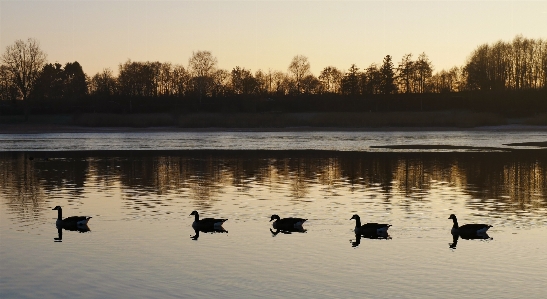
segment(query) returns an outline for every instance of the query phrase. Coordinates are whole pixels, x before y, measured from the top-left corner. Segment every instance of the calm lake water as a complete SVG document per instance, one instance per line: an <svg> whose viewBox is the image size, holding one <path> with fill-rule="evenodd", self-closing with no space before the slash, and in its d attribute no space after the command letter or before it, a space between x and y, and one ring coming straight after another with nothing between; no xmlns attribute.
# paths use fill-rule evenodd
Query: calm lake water
<svg viewBox="0 0 547 299"><path fill-rule="evenodd" d="M545 298L547 255L547 150L536 145L524 147L516 143L547 141L546 132L383 132L233 133L144 133L0 135L0 298L197 298ZM450 232L452 221L446 218L454 212L461 223L485 223L493 225L486 239L454 240ZM364 222L390 223L389 237L380 239L356 238L352 214L359 214ZM200 233L196 241L190 214L195 209L204 217L228 218L224 233ZM81 215L92 216L88 232L56 230L56 205L62 206L64 216ZM310 219L304 224L305 232L277 233L271 230L271 214Z"/></svg>

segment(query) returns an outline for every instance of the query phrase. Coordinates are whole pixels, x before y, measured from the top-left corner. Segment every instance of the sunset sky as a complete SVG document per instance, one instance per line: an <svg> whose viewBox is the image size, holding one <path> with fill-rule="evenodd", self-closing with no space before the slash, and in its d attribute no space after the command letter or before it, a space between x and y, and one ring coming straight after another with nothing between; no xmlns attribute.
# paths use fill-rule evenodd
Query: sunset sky
<svg viewBox="0 0 547 299"><path fill-rule="evenodd" d="M90 77L104 68L110 68L117 74L118 65L128 60L169 62L186 66L193 51L208 50L218 59L219 67L228 70L238 66L255 71L259 69L285 71L294 55L306 55L311 63L311 70L316 76L325 66L333 66L346 71L354 62L361 70L373 63L381 63L385 55L392 55L396 66L405 53L413 53L415 58L423 51L428 55L436 71L463 65L468 55L480 44L511 40L518 34L534 39L547 38L547 1L316 1L132 1L105 1L83 0L50 1L0 0L0 48L2 52L17 39L36 38L50 61L64 63L78 61Z"/></svg>

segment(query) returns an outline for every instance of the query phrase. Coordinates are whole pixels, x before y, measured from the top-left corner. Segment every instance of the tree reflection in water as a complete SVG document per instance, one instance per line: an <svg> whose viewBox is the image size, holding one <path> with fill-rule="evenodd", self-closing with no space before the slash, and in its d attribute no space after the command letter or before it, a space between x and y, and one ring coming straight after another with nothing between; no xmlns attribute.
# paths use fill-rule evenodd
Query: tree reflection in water
<svg viewBox="0 0 547 299"><path fill-rule="evenodd" d="M0 153L0 193L8 207L9 213L19 218L29 218L44 217L45 204L52 196L73 199L82 199L85 188L93 186L106 194L117 188L121 189L124 207L138 213L174 205L172 198L190 198L198 210L214 207L227 187L246 193L252 193L252 189L259 186L265 186L273 192L277 190L289 190L289 198L296 202L310 196L311 187L320 186L325 196L365 189L377 195L385 204L398 205L410 212L413 206L431 200L430 192L434 189L452 188L464 194L472 194L473 200L465 203L468 208L493 213L516 213L521 210L545 213L547 206L547 155L545 150L517 150L509 152L486 152L400 153L315 151L137 151L61 152L41 152L29 153L7 152ZM392 201L397 196L404 200ZM40 155L49 157L41 160ZM31 155L36 158L29 161Z"/></svg>

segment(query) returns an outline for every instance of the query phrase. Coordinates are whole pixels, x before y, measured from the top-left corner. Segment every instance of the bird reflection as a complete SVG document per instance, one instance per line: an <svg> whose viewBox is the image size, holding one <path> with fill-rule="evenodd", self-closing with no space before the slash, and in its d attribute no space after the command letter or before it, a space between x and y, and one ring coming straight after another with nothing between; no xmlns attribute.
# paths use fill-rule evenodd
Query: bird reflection
<svg viewBox="0 0 547 299"><path fill-rule="evenodd" d="M56 238L54 238L54 242L62 242L63 236L63 229L66 230L73 231L77 231L80 233L85 233L90 231L89 227L87 225L69 226L64 226L56 225L58 233L58 237Z"/></svg>
<svg viewBox="0 0 547 299"><path fill-rule="evenodd" d="M452 232L453 239L453 243L449 243L449 248L452 249L456 249L458 243L458 239L461 238L467 240L490 240L494 239L490 237L486 232L482 233L462 233Z"/></svg>
<svg viewBox="0 0 547 299"><path fill-rule="evenodd" d="M355 234L355 240L350 240L350 242L352 245L352 247L357 247L360 245L361 239L361 238L374 239L384 239L386 240L391 239L391 238L387 232L380 232L376 233L358 234Z"/></svg>
<svg viewBox="0 0 547 299"><path fill-rule="evenodd" d="M270 232L271 232L273 237L277 236L280 233L284 234L301 233L305 233L307 230L300 226L301 227L287 227L279 228L279 227L274 230L271 228L270 227Z"/></svg>
<svg viewBox="0 0 547 299"><path fill-rule="evenodd" d="M194 227L195 235L190 237L194 240L198 240L199 236L200 236L200 232L207 233L212 233L210 234L217 233L227 233L229 232L222 227L223 226L219 226L217 227L202 227L198 228Z"/></svg>

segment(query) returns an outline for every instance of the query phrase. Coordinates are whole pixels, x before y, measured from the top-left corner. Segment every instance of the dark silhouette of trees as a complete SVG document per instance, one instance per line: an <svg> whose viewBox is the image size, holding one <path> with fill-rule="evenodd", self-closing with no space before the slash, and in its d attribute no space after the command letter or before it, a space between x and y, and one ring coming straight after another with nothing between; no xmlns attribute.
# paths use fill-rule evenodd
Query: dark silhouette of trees
<svg viewBox="0 0 547 299"><path fill-rule="evenodd" d="M420 54L416 61L412 61L412 53L408 54L405 54L402 59L397 68L397 77L396 75L398 90L402 93L422 93L431 92L430 87L430 82L433 75L433 68L432 64L425 53Z"/></svg>
<svg viewBox="0 0 547 299"><path fill-rule="evenodd" d="M175 111L302 111L318 109L348 111L356 109L383 111L413 109L427 110L442 108L506 111L520 109L519 114L542 110L530 107L545 107L541 98L547 90L547 41L540 39L536 40L517 36L511 41L480 45L471 54L464 65L434 72L433 64L424 52L414 59L412 54L405 54L395 68L390 55L385 56L381 64L373 63L361 70L354 63L345 73L332 66L325 67L316 78L311 72L308 58L302 55L295 55L286 72L273 70L252 72L239 65L230 71L219 69L217 59L208 51L193 52L187 67L166 62L136 62L129 60L121 64L117 75L107 68L88 79L79 62L48 64L36 41L31 39L27 42L18 41L3 54L0 69L0 88L1 112L21 113L23 107L28 116L28 102L34 103L31 108L42 113L77 111L143 112ZM342 102L337 95L348 95ZM520 101L530 103L521 108ZM41 64L40 70L32 69ZM24 66L26 62L33 72Z"/></svg>
<svg viewBox="0 0 547 299"><path fill-rule="evenodd" d="M252 73L244 68L238 66L231 71L231 81L232 89L235 94L243 94L248 95L253 93L258 90L259 82L253 77Z"/></svg>
<svg viewBox="0 0 547 299"><path fill-rule="evenodd" d="M62 105L65 110L69 104L73 106L81 103L87 98L88 92L88 85L86 76L81 66L77 61L72 63L67 63L63 68L61 64L57 63L53 64L46 64L43 68L38 79L36 81L31 97L37 105L36 108L39 109L53 105Z"/></svg>
<svg viewBox="0 0 547 299"><path fill-rule="evenodd" d="M383 94L391 94L396 92L397 88L395 84L395 75L394 68L391 56L387 55L384 59L382 65L380 69L381 80L380 87L380 92Z"/></svg>
<svg viewBox="0 0 547 299"><path fill-rule="evenodd" d="M271 80L271 74L267 74L262 71L263 70L259 70L257 71L256 71L254 76L256 83L256 85L255 90L256 94L262 95L266 94L270 92Z"/></svg>
<svg viewBox="0 0 547 299"><path fill-rule="evenodd" d="M364 73L365 81L363 89L364 90L364 94L381 94L382 75L377 65L373 63L366 69Z"/></svg>
<svg viewBox="0 0 547 299"><path fill-rule="evenodd" d="M181 65L175 65L172 70L171 75L172 84L173 90L172 94L181 97L186 95L191 89L192 84L191 80L191 76L189 72Z"/></svg>
<svg viewBox="0 0 547 299"><path fill-rule="evenodd" d="M229 94L230 86L230 72L227 71L222 69L218 69L213 73L212 78L212 84L210 94L213 97L223 97Z"/></svg>
<svg viewBox="0 0 547 299"><path fill-rule="evenodd" d="M322 86L321 83L318 78L317 78L312 74L310 74L306 76L301 80L301 92L305 94L320 94L322 90Z"/></svg>
<svg viewBox="0 0 547 299"><path fill-rule="evenodd" d="M493 91L508 90L521 90L545 88L546 84L547 69L546 65L547 57L547 42L541 39L537 40L531 39L527 39L519 35L510 43L499 41L492 45L485 44L481 45L474 50L468 59L465 65L464 70L467 77L466 86L468 90L489 90Z"/></svg>
<svg viewBox="0 0 547 299"><path fill-rule="evenodd" d="M116 79L113 75L111 70L107 68L102 71L103 72L98 73L92 77L89 83L89 90L90 94L96 95L100 97L108 98L116 94L117 94L117 83Z"/></svg>
<svg viewBox="0 0 547 299"><path fill-rule="evenodd" d="M22 99L25 104L25 117L28 121L28 99L44 65L46 64L46 54L41 50L37 40L30 38L25 42L19 39L12 45L6 47L6 49L1 58L3 64L6 68L8 74L8 78L13 82L13 84L18 90Z"/></svg>
<svg viewBox="0 0 547 299"><path fill-rule="evenodd" d="M64 71L61 64L56 63L54 64L46 64L43 68L38 79L35 84L33 94L35 99L42 102L54 101L58 101L63 99L64 95L64 82L65 84L64 75Z"/></svg>
<svg viewBox="0 0 547 299"><path fill-rule="evenodd" d="M310 68L310 64L307 57L302 55L296 55L292 60L288 68L289 73L291 74L294 81L294 91L297 93L303 93L302 86L302 81L306 76L311 75Z"/></svg>
<svg viewBox="0 0 547 299"><path fill-rule="evenodd" d="M412 59L412 53L408 54L405 54L402 59L397 69L399 85L399 90L403 93L413 93L411 86L414 76L415 69L414 65L414 61Z"/></svg>
<svg viewBox="0 0 547 299"><path fill-rule="evenodd" d="M464 84L465 84L463 76L462 69L458 67L454 67L447 71L443 70L437 73L431 77L428 89L430 92L437 93L458 92L464 90Z"/></svg>
<svg viewBox="0 0 547 299"><path fill-rule="evenodd" d="M352 64L351 66L344 76L341 81L341 90L342 94L356 96L354 95L359 95L361 90L360 85L360 75L359 68L357 68L355 64Z"/></svg>
<svg viewBox="0 0 547 299"><path fill-rule="evenodd" d="M340 92L341 84L342 76L343 78L342 72L335 67L329 66L324 68L318 78L322 85L323 91L329 93L336 93Z"/></svg>
<svg viewBox="0 0 547 299"><path fill-rule="evenodd" d="M423 93L427 92L427 85L429 81L432 76L433 68L432 64L426 54L424 53L419 55L418 59L415 63L416 78L417 92L419 93Z"/></svg>
<svg viewBox="0 0 547 299"><path fill-rule="evenodd" d="M207 51L196 51L198 52L193 52L192 56L189 60L189 64L188 68L189 72L192 77L193 85L193 89L197 92L200 102L201 102L203 96L207 96L211 95L212 88L213 82L213 76L217 69L217 59L213 56L211 52Z"/></svg>
<svg viewBox="0 0 547 299"><path fill-rule="evenodd" d="M88 86L86 81L86 75L83 70L80 64L77 61L72 63L67 63L64 68L63 77L63 95L65 99L74 100L72 101L82 100L88 93Z"/></svg>
<svg viewBox="0 0 547 299"><path fill-rule="evenodd" d="M119 66L118 87L120 94L132 97L157 96L157 81L155 77L158 73L159 63L149 62L133 62L129 60Z"/></svg>
<svg viewBox="0 0 547 299"><path fill-rule="evenodd" d="M9 71L7 66L3 65L0 65L0 101L9 101L16 102L19 92L13 81L11 79L11 75Z"/></svg>

